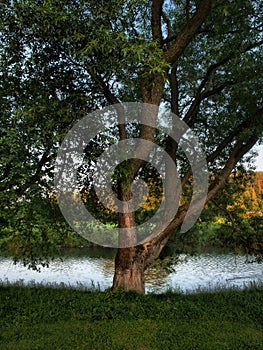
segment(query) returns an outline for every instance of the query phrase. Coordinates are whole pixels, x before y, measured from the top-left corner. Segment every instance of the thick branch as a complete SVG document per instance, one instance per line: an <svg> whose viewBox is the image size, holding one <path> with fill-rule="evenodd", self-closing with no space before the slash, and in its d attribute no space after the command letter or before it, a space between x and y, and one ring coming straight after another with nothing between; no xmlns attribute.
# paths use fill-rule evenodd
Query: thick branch
<svg viewBox="0 0 263 350"><path fill-rule="evenodd" d="M213 198L216 193L223 187L227 179L231 173L238 161L257 143L258 139L259 139L257 134L253 134L246 142L239 140L234 147L230 157L229 158L225 166L221 172L216 182L211 184L207 196L207 200L205 201L208 201Z"/></svg>
<svg viewBox="0 0 263 350"><path fill-rule="evenodd" d="M179 116L179 89L177 77L177 66L174 66L171 71L170 76L169 74L169 79L171 91L171 111L178 116Z"/></svg>
<svg viewBox="0 0 263 350"><path fill-rule="evenodd" d="M192 39L198 31L200 27L208 17L212 10L212 0L201 0L197 8L195 15L191 18L189 20L186 24L182 31L178 34L170 48L165 52L164 56L164 60L173 65L183 52Z"/></svg>
<svg viewBox="0 0 263 350"><path fill-rule="evenodd" d="M161 20L162 12L163 0L153 0L152 3L152 15L151 19L152 35L154 42L155 40L158 41L161 45L163 40L162 35Z"/></svg>
<svg viewBox="0 0 263 350"><path fill-rule="evenodd" d="M130 162L130 166L132 170L130 177L130 182L132 182L136 176L141 166L146 162L142 159L147 159L147 158L152 148L151 142L146 144L143 140L147 140L153 142L155 134L155 125L158 112L159 108L157 105L151 105L143 104L140 121L141 121L140 131L140 135L138 141L138 145L135 151L135 157ZM136 155L140 156L136 158Z"/></svg>

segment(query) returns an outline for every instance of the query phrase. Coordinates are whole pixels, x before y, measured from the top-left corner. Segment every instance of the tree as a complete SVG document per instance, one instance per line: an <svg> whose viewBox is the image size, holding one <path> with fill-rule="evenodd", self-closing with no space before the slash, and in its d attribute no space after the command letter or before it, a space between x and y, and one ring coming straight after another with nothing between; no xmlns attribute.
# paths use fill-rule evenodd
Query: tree
<svg viewBox="0 0 263 350"><path fill-rule="evenodd" d="M2 210L16 209L21 202L43 194L43 189L50 190L56 151L67 130L86 113L109 104L137 101L158 106L169 106L176 115L190 126L202 142L205 151L211 179L206 200L210 201L222 187L232 171L244 163L245 156L262 137L262 109L261 82L259 78L262 74L262 24L260 20L262 5L259 0L217 1L210 0L188 1L167 0L137 1L130 0L94 1L38 1L25 0L21 1L3 1L1 5L1 123L1 164ZM144 271L159 255L173 233L182 224L190 203L185 200L169 225L155 233L146 243L118 249L115 262L115 272L113 287L144 292ZM118 178L118 198L123 201L131 199L131 185L145 164L141 159L131 159L124 165L128 170L123 178L120 170ZM167 152L179 166L183 190L191 183L192 173L177 144L167 136L163 141ZM119 213L118 223L120 228L126 228L131 240L136 240L135 223L135 213ZM139 138L155 142L156 130L147 126L142 118L139 128ZM125 140L128 136L127 126L120 121L118 128L119 140Z"/></svg>

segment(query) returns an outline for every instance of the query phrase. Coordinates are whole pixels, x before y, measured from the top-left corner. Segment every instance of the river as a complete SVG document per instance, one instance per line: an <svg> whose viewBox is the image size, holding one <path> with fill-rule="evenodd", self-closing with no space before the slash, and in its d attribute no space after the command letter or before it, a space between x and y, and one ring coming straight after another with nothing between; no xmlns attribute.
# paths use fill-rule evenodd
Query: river
<svg viewBox="0 0 263 350"><path fill-rule="evenodd" d="M163 292L169 288L186 292L194 292L199 290L234 287L243 287L248 285L252 282L263 283L263 263L250 262L246 263L247 257L243 256L238 256L228 253L205 252L195 256L184 254L179 254L177 262L172 265L168 272L160 264L152 267L146 272L146 292L151 292L158 293ZM73 287L94 288L104 290L111 286L114 269L114 252L107 250L99 249L79 250L67 251L62 260L58 258L51 262L48 268L41 267L41 272L30 270L21 264L14 265L11 257L0 257L0 280L4 283L10 282L11 283L20 282L26 284L34 283L63 285L68 285Z"/></svg>

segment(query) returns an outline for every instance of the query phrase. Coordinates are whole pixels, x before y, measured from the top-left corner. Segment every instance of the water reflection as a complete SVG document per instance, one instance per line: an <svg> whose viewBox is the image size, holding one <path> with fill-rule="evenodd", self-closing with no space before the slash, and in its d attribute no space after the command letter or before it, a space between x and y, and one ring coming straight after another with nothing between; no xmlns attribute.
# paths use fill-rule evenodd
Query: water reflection
<svg viewBox="0 0 263 350"><path fill-rule="evenodd" d="M240 287L247 285L254 281L259 282L263 282L263 263L245 263L246 257L240 256L236 257L230 254L202 254L198 256L180 255L177 263L172 266L173 272L168 271L158 264L148 269L146 276L146 291L156 293L164 291L168 288L178 289L191 292L200 289L235 286ZM15 282L22 281L26 284L32 282L46 284L63 284L74 286L94 287L103 290L111 287L114 269L114 251L97 250L87 251L83 250L76 255L76 251L67 251L67 255L62 259L56 259L51 263L49 268L41 268L41 273L35 271L29 270L21 264L14 265L11 258L4 257L0 257L0 279L3 281Z"/></svg>

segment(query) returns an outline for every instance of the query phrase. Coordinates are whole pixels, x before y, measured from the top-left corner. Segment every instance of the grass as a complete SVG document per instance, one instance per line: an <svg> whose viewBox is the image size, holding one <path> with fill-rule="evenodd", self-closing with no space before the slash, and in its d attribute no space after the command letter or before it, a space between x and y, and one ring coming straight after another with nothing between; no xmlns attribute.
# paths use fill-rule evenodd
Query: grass
<svg viewBox="0 0 263 350"><path fill-rule="evenodd" d="M16 285L0 285L0 350L37 350L75 349L86 350L149 350L159 349L164 350L189 349L232 349L263 349L263 287L254 285L243 290L221 290L213 292L201 292L193 294L186 294L170 292L159 295L139 295L135 293L125 293L121 291L115 293L72 289L72 288L33 286L27 287Z"/></svg>

